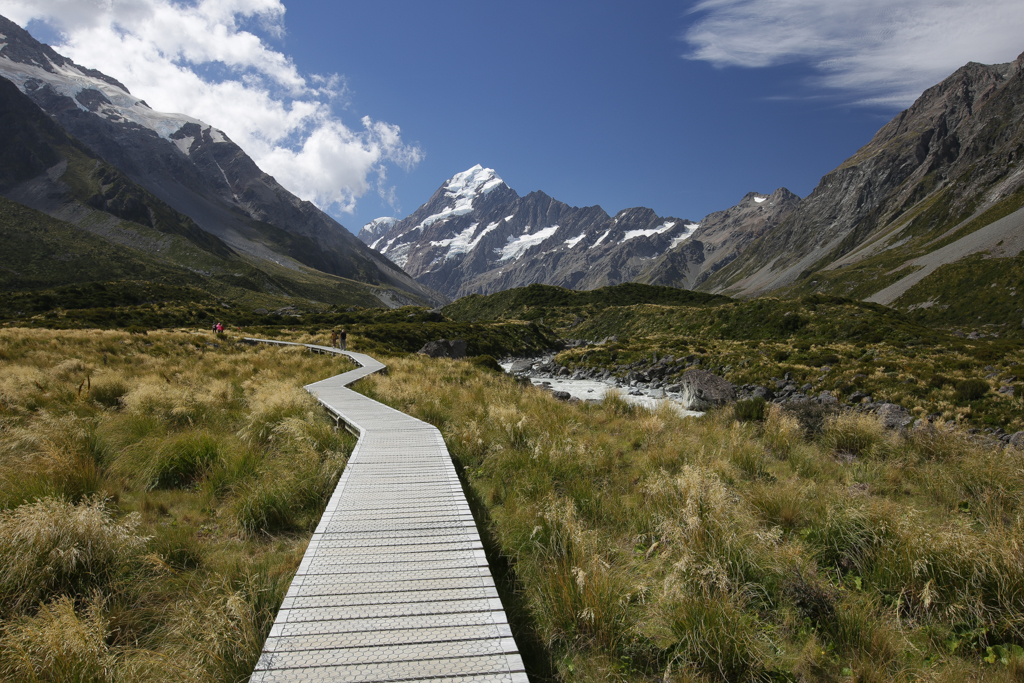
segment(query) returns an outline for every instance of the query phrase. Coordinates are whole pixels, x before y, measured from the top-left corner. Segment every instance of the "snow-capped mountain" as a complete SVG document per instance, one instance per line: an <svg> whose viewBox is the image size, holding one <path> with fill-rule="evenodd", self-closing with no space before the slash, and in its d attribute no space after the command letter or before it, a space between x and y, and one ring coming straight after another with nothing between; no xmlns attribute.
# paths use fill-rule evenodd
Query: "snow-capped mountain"
<svg viewBox="0 0 1024 683"><path fill-rule="evenodd" d="M372 244L380 237L390 230L399 219L395 217L379 217L364 225L358 235L358 238L368 245Z"/></svg>
<svg viewBox="0 0 1024 683"><path fill-rule="evenodd" d="M537 190L521 198L491 169L477 165L448 179L426 204L382 233L377 220L362 229L359 237L407 271L419 281L453 298L473 293L489 293L539 282L581 290L633 280L652 259L690 239L698 225L689 220L659 216L645 208L627 209L612 217L598 206L580 208L564 204Z"/></svg>
<svg viewBox="0 0 1024 683"><path fill-rule="evenodd" d="M395 287L421 301L441 302L440 298L355 238L350 232L312 204L295 197L261 169L219 129L187 115L156 112L116 80L96 70L80 66L35 40L29 33L4 17L0 17L0 76L9 80L70 134L134 182L240 253L300 271L304 266L365 283Z"/></svg>

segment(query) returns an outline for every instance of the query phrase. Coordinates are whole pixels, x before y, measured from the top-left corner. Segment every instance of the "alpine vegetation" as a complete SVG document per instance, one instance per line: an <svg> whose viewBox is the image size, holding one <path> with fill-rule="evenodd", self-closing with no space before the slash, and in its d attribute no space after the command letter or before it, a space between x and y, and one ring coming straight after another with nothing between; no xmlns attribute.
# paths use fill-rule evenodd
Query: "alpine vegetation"
<svg viewBox="0 0 1024 683"><path fill-rule="evenodd" d="M337 430L301 385L351 368L345 361L295 350L251 347L222 336L189 332L46 331L3 328L0 337L0 681L240 681L248 678L306 545L352 448L353 438Z"/></svg>
<svg viewBox="0 0 1024 683"><path fill-rule="evenodd" d="M531 676L558 680L699 681L911 681L1016 680L1024 671L1024 584L1019 555L1024 494L1024 451L1012 447L1000 451L957 430L930 428L901 432L885 428L877 416L857 413L828 414L809 432L795 406L772 404L761 410L718 408L697 419L680 417L669 408L650 413L613 398L601 404L559 402L546 392L461 360L410 358L388 359L389 375L366 378L357 387L365 393L438 426L460 470L494 566L505 567L503 598Z"/></svg>

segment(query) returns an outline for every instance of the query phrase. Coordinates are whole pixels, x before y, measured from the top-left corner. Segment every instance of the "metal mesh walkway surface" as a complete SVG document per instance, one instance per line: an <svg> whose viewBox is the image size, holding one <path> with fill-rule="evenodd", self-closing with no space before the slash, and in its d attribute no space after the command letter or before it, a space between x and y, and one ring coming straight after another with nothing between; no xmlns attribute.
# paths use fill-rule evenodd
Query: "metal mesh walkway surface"
<svg viewBox="0 0 1024 683"><path fill-rule="evenodd" d="M370 356L317 345L303 345L316 352L346 355L362 367L306 386L327 410L358 432L359 438L283 602L250 681L256 683L315 681L379 681L434 680L449 683L529 683L488 567L481 541L449 454L437 428L348 389L346 385L386 367ZM254 343L289 344L272 340L246 339Z"/></svg>

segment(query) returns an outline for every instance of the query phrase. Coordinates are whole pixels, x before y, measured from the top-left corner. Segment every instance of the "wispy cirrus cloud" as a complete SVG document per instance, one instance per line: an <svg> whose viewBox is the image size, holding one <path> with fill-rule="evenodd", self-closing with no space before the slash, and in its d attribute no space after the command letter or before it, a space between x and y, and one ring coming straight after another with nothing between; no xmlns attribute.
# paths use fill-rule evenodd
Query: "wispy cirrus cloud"
<svg viewBox="0 0 1024 683"><path fill-rule="evenodd" d="M279 0L0 0L0 13L23 26L32 20L43 22L62 36L56 50L84 66L95 68L118 79L158 111L184 113L222 129L266 171L292 192L336 214L353 210L358 199L373 188L386 195L388 166L410 169L424 157L420 147L403 142L399 126L363 117L356 128L345 124L336 111L346 96L344 78L335 74L303 74L286 54L274 48L267 40L284 35L285 5Z"/></svg>
<svg viewBox="0 0 1024 683"><path fill-rule="evenodd" d="M838 2L831 0L701 0L689 11L694 20L680 38L691 48L684 57L709 62L717 66L765 67L791 63L809 64L817 73L810 85L840 91L858 103L906 107L924 91L969 61L992 63L1010 62L1024 50L1024 4L1018 0L857 0Z"/></svg>

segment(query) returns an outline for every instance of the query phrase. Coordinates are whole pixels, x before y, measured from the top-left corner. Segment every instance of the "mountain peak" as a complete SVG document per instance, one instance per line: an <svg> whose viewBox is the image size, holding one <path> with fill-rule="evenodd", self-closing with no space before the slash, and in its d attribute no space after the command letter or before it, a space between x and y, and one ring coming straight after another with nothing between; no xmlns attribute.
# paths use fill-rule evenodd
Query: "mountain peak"
<svg viewBox="0 0 1024 683"><path fill-rule="evenodd" d="M379 217L367 223L363 226L357 236L360 240L376 249L376 243L400 220L395 217Z"/></svg>
<svg viewBox="0 0 1024 683"><path fill-rule="evenodd" d="M478 164L463 172L458 173L446 182L444 186L447 196L454 199L470 198L487 194L492 190L505 183L493 169L483 167Z"/></svg>

